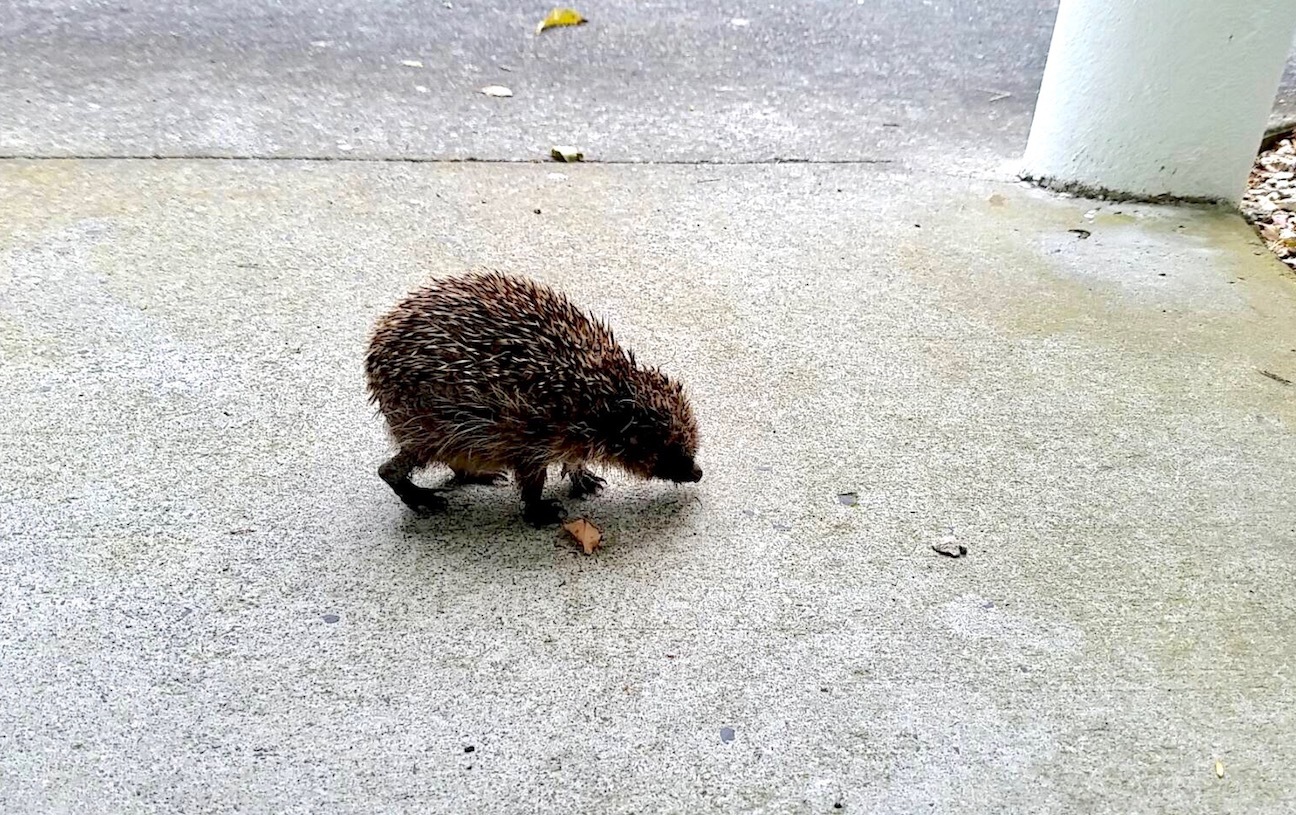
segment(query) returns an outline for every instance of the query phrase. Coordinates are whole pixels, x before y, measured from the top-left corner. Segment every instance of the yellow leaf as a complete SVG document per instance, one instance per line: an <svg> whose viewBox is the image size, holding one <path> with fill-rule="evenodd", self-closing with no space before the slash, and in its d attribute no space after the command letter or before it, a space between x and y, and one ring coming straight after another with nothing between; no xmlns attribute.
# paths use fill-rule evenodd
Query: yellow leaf
<svg viewBox="0 0 1296 815"><path fill-rule="evenodd" d="M555 8L539 23L536 29L536 35L549 28L580 25L588 21L576 10L569 8Z"/></svg>

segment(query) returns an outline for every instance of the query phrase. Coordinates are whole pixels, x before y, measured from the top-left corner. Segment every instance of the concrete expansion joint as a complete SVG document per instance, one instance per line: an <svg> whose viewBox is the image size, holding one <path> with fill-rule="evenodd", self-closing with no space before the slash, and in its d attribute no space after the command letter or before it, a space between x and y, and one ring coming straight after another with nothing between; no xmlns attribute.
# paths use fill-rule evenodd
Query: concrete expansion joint
<svg viewBox="0 0 1296 815"><path fill-rule="evenodd" d="M505 165L528 164L566 166L571 164L544 158L500 158L486 159L476 158L381 156L265 155L195 154L173 155L151 154L127 154L53 155L12 153L0 155L1 160L55 161L205 161L383 163L430 164L501 164ZM583 160L574 164L625 166L758 166L793 164L832 166L863 166L897 164L898 160L881 158L847 159L817 159L777 157L769 159L749 160L716 160L712 159L651 161L630 159L598 160Z"/></svg>
<svg viewBox="0 0 1296 815"><path fill-rule="evenodd" d="M1084 198L1119 203L1139 203L1201 207L1237 210L1237 203L1225 198L1206 196L1178 196L1166 193L1151 195L1144 195L1047 176L1024 173L1019 173L1019 179L1053 192L1065 193Z"/></svg>

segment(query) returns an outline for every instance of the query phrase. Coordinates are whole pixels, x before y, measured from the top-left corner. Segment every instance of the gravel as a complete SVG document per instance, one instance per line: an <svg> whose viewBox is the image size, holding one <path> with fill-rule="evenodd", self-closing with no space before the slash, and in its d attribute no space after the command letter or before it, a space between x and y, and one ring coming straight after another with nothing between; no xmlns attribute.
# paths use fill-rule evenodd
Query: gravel
<svg viewBox="0 0 1296 815"><path fill-rule="evenodd" d="M1247 190L1242 199L1241 208L1244 215L1256 228L1268 247L1288 266L1296 269L1296 163L1296 149L1290 137L1281 140L1272 148L1259 155L1250 175Z"/></svg>

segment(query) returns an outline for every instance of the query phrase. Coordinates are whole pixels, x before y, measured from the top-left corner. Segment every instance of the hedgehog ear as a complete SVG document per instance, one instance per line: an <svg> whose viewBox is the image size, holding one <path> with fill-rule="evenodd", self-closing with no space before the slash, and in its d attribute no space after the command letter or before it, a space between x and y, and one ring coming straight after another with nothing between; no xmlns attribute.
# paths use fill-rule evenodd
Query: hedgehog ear
<svg viewBox="0 0 1296 815"><path fill-rule="evenodd" d="M638 432L633 430L635 423L633 416L627 416L624 424L616 436L623 442L625 447L632 448L639 446L640 440Z"/></svg>

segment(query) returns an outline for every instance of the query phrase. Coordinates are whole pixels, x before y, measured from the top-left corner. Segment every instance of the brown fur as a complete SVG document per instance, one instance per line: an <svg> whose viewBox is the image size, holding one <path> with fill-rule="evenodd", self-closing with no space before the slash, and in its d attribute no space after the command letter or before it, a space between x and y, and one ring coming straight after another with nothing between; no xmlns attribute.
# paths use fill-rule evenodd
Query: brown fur
<svg viewBox="0 0 1296 815"><path fill-rule="evenodd" d="M576 495L596 492L602 483L585 465L610 464L642 477L695 482L702 474L694 463L699 433L683 387L656 368L641 367L616 341L609 328L545 285L489 271L438 280L411 294L378 322L365 360L368 388L401 451L380 472L407 504L423 510L441 509L445 502L408 480L411 470L438 462L451 466L461 481L490 480L503 471L514 471L531 521L553 521L561 508L539 500L547 466L561 463Z"/></svg>

